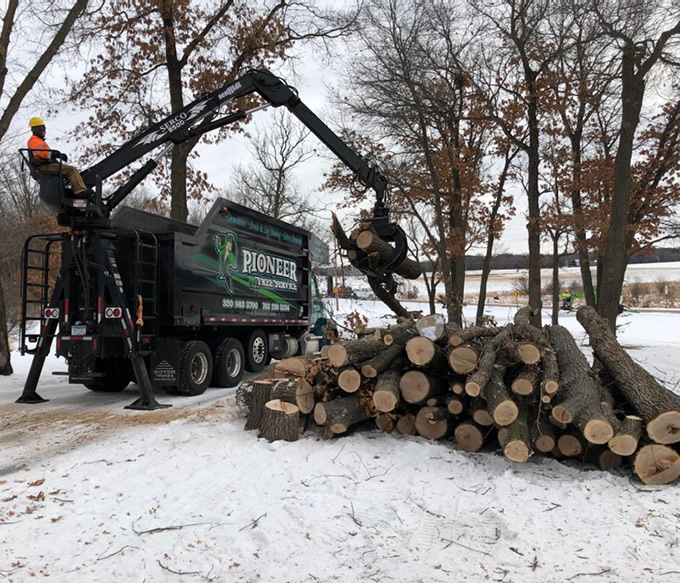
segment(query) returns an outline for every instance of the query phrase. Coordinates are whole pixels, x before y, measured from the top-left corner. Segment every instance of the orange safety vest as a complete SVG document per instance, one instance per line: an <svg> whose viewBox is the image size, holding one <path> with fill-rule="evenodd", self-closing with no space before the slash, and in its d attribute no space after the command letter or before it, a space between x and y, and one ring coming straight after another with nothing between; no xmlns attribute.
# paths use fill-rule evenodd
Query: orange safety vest
<svg viewBox="0 0 680 583"><path fill-rule="evenodd" d="M31 155L35 158L37 158L43 161L48 161L50 157L49 147L46 143L44 139L36 135L32 135L28 141L28 147L31 151Z"/></svg>

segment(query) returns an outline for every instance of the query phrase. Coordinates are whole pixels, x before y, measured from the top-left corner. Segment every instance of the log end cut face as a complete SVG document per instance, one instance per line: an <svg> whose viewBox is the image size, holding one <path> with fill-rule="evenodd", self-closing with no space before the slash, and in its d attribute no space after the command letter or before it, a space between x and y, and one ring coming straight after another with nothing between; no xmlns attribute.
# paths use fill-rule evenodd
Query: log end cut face
<svg viewBox="0 0 680 583"><path fill-rule="evenodd" d="M662 444L672 444L680 441L680 411L666 411L647 423L647 432L650 438L657 443Z"/></svg>
<svg viewBox="0 0 680 583"><path fill-rule="evenodd" d="M680 455L674 450L664 445L651 444L642 447L636 456L634 463L634 471L644 484L657 485L668 484L676 480L680 474Z"/></svg>

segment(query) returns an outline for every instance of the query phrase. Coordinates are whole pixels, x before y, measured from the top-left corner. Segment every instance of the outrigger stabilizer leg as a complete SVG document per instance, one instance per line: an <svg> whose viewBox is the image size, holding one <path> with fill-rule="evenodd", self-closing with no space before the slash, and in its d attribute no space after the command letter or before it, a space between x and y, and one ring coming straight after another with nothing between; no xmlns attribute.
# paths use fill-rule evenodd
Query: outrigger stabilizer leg
<svg viewBox="0 0 680 583"><path fill-rule="evenodd" d="M173 406L168 404L161 404L156 401L151 383L145 363L141 355L135 355L130 358L137 382L141 392L141 396L132 403L124 408L126 409L137 410L154 410Z"/></svg>

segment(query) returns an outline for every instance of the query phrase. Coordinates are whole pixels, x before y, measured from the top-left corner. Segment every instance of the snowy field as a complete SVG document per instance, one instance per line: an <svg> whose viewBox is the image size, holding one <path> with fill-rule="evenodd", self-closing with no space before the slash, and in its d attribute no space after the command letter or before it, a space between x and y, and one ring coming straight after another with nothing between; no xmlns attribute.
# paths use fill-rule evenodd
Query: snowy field
<svg viewBox="0 0 680 583"><path fill-rule="evenodd" d="M244 421L235 403L234 390L211 389L199 398L157 396L173 408L149 413L123 410L138 395L135 385L118 394L95 394L49 373L65 367L55 358L49 359L38 391L51 402L35 406L15 404L31 361L14 354L15 375L0 379L0 582L48 581L61 582L365 582L425 583L466 581L543 582L680 582L680 491L677 485L649 487L632 478L630 470L606 472L536 456L524 465L514 464L498 453L465 454L455 451L450 442L428 442L420 438L364 432L325 442L316 430L308 431L300 441L268 443L243 430ZM680 313L658 311L622 315L620 339L635 359L677 392L680 378ZM337 316L358 309L374 324L388 323L378 302L342 300ZM513 317L515 308L495 306L490 311L501 325ZM561 320L580 340L584 335L573 313ZM468 319L475 317L473 305L465 309Z"/></svg>

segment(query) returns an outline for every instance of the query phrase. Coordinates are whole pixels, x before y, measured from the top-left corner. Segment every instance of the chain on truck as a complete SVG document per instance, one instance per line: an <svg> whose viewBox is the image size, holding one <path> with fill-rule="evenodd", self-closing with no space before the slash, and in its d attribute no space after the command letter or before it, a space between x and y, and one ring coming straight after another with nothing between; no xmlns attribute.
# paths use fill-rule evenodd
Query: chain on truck
<svg viewBox="0 0 680 583"><path fill-rule="evenodd" d="M91 193L79 199L65 184L60 173L40 173L29 150L20 151L33 177L40 183L40 198L66 232L29 237L24 245L22 295L21 352L34 355L19 403L38 403L46 401L36 392L43 365L54 342L57 355L67 360L69 382L82 384L94 391L121 391L131 382L137 382L142 395L127 408L148 410L161 407L154 397L154 386L161 386L170 394L199 395L209 386L228 387L238 385L245 370L258 372L273 358L281 359L310 347L309 329L319 316L312 272L314 246L311 233L223 199L217 200L200 227L125 207L111 214L175 145L238 121L263 108L285 106L345 164L363 185L376 193L372 220L377 233L396 248L395 259L377 274L367 264L366 273L389 281L392 269L406 258L406 237L398 225L388 222L389 196L385 176L359 156L302 103L294 89L267 70L251 71L157 123L81 174ZM148 155L149 159L113 192L103 195L104 180ZM248 110L234 109L236 100L248 94L257 94L265 103Z"/></svg>

